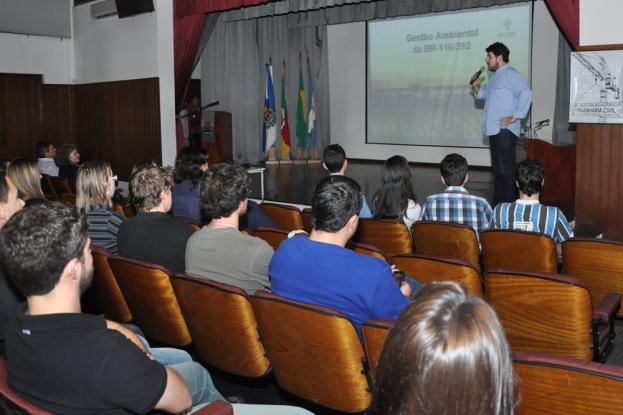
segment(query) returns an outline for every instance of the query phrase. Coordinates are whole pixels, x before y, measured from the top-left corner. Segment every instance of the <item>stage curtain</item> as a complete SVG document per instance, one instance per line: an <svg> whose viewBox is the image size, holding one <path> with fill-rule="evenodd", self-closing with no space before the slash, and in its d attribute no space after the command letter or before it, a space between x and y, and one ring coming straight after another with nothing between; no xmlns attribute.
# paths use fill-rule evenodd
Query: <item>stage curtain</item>
<svg viewBox="0 0 623 415"><path fill-rule="evenodd" d="M281 89L282 63L286 60L286 88L293 150L297 143L295 119L299 77L299 53L302 53L303 74L306 92L308 80L307 57L309 57L313 76L318 136L318 147L320 152L330 143L329 120L329 93L327 37L326 26L289 30L285 16L275 16L270 18L240 21L226 24L219 19L202 55L202 62L212 62L209 66L202 64L202 98L221 102L218 109L233 112L234 161L256 163L265 159L261 149L263 112L266 76L265 64L272 56L277 124L281 126ZM279 139L275 144L279 151Z"/></svg>
<svg viewBox="0 0 623 415"><path fill-rule="evenodd" d="M184 17L179 17L174 9L174 65L175 87L176 113L179 113L183 107L186 94L194 66L196 54L204 21L204 14L199 14L191 15ZM174 4L175 10L184 2L180 0L176 0Z"/></svg>
<svg viewBox="0 0 623 415"><path fill-rule="evenodd" d="M570 84L571 48L561 32L559 36L558 53L556 89L556 99L554 113L552 142L557 143L576 144L576 123L569 123Z"/></svg>
<svg viewBox="0 0 623 415"><path fill-rule="evenodd" d="M579 18L580 0L546 0L546 3L552 12L555 18L568 40L575 50L580 45L579 38L580 33Z"/></svg>

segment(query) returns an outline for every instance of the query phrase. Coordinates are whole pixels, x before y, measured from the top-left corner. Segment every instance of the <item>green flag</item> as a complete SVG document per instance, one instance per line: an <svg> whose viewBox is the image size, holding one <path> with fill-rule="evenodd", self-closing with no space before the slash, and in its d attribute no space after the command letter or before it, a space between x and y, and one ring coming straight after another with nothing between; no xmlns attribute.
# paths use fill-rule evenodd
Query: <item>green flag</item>
<svg viewBox="0 0 623 415"><path fill-rule="evenodd" d="M299 89L297 109L297 121L296 134L299 140L299 147L305 150L307 147L307 126L306 117L307 113L306 108L306 103L304 85L302 70L302 68L300 69L299 84Z"/></svg>

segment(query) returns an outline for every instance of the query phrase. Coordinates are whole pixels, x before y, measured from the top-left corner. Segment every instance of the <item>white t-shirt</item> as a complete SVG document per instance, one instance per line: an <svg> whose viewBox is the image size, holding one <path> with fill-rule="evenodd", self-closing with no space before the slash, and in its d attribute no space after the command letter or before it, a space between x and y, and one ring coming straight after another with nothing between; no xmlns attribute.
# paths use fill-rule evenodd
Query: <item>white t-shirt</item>
<svg viewBox="0 0 623 415"><path fill-rule="evenodd" d="M420 216L421 212L421 206L417 203L410 199L409 200L407 210L402 220L410 230L412 225L416 221L417 221Z"/></svg>

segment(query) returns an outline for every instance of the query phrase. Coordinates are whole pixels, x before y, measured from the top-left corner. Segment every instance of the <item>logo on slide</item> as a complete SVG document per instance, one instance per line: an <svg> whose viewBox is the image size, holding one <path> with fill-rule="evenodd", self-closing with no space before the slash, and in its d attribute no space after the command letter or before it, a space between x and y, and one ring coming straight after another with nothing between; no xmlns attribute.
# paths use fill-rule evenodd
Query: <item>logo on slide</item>
<svg viewBox="0 0 623 415"><path fill-rule="evenodd" d="M512 20L508 19L507 19L502 22L502 23L506 30L505 32L499 32L498 35L498 39L505 39L512 38L516 37L516 31L510 31L510 28L512 24Z"/></svg>
<svg viewBox="0 0 623 415"><path fill-rule="evenodd" d="M512 21L508 19L504 21L503 24L507 32L508 30L509 32L510 27L512 23Z"/></svg>

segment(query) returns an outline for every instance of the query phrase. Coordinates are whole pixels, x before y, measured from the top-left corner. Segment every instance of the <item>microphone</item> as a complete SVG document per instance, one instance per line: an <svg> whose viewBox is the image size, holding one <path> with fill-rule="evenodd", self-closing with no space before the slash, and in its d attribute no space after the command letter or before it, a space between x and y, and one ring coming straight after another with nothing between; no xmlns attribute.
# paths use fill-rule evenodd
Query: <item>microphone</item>
<svg viewBox="0 0 623 415"><path fill-rule="evenodd" d="M477 72L475 76L473 76L469 83L470 85L474 85L473 84L478 77L484 72L485 68L483 65L478 72Z"/></svg>
<svg viewBox="0 0 623 415"><path fill-rule="evenodd" d="M547 120L543 120L538 122L533 125L534 126L539 126L543 124L551 122L550 121L550 119L545 119Z"/></svg>

